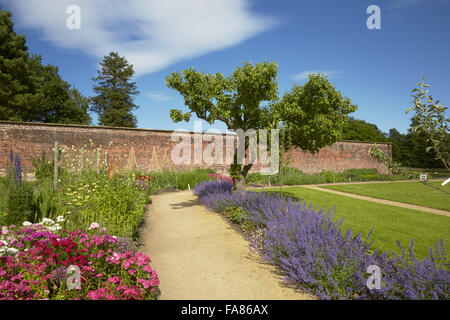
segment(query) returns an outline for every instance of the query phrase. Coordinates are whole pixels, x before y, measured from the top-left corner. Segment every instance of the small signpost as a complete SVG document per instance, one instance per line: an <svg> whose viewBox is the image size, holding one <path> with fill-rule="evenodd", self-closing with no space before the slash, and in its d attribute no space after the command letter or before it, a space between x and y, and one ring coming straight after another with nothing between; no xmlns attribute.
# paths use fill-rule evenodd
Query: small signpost
<svg viewBox="0 0 450 320"><path fill-rule="evenodd" d="M448 179L444 181L441 185L444 186L448 183L450 182L450 178L448 178Z"/></svg>
<svg viewBox="0 0 450 320"><path fill-rule="evenodd" d="M420 181L427 181L427 173L420 173Z"/></svg>

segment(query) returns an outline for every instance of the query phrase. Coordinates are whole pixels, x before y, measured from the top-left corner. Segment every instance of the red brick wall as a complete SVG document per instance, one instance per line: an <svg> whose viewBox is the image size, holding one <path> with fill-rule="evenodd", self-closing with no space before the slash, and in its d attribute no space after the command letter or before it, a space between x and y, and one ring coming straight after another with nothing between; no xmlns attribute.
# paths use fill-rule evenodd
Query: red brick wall
<svg viewBox="0 0 450 320"><path fill-rule="evenodd" d="M173 147L179 143L170 140L171 131L160 130L111 128L103 127L26 123L0 122L0 174L4 174L8 166L10 149L20 154L24 171L28 175L33 171L31 159L40 157L43 150L50 161L53 156L54 141L58 142L63 151L61 155L62 161L68 165L80 166L80 149L85 146L84 159L85 166L89 166L89 160L94 167L96 160L96 148L100 148L100 154L101 166L106 160L106 149L108 154L107 163L117 169L123 169L127 167L136 167L146 171L178 167L171 160L171 154ZM315 155L297 150L293 151L291 155L291 166L296 167L307 173L319 172L325 170L342 171L349 168L376 168L381 172L387 173L388 169L369 156L368 148L373 144L343 141L322 149L319 153ZM188 166L210 167L220 172L226 172L228 165L210 165L202 164L193 164ZM385 153L391 155L391 144L378 144ZM191 153L191 163L194 163L194 148L192 144ZM203 142L203 148L206 148L209 142ZM222 155L225 159L225 147Z"/></svg>

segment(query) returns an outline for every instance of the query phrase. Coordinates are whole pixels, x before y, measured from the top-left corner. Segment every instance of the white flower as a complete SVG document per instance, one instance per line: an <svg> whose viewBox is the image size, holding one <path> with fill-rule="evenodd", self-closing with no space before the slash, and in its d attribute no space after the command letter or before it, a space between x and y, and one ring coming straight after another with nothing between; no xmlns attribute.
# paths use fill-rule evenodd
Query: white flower
<svg viewBox="0 0 450 320"><path fill-rule="evenodd" d="M20 251L15 248L8 248L7 251L8 254L13 255L17 254L17 253Z"/></svg>
<svg viewBox="0 0 450 320"><path fill-rule="evenodd" d="M23 226L26 227L28 227L32 225L32 223L28 221L24 221L26 222L23 222Z"/></svg>
<svg viewBox="0 0 450 320"><path fill-rule="evenodd" d="M65 220L63 216L58 216L57 218L57 222L64 222Z"/></svg>
<svg viewBox="0 0 450 320"><path fill-rule="evenodd" d="M41 222L44 224L50 224L50 225L54 224L54 221L51 219L47 218L43 218Z"/></svg>

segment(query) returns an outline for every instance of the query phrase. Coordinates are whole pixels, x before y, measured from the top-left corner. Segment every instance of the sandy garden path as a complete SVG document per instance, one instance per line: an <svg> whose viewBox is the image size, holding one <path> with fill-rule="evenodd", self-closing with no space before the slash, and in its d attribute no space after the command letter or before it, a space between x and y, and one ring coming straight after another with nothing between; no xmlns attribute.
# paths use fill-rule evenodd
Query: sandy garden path
<svg viewBox="0 0 450 320"><path fill-rule="evenodd" d="M208 211L190 191L163 193L152 197L152 203L147 210L145 224L142 231L144 244L142 251L150 256L152 260L152 268L159 274L161 294L159 299L172 300L188 299L209 300L213 299L222 300L234 299L241 300L248 299L287 300L314 299L314 297L296 289L289 287L282 281L282 277L274 267L262 261L258 254L249 251L249 243L239 231L234 229L221 215Z"/></svg>

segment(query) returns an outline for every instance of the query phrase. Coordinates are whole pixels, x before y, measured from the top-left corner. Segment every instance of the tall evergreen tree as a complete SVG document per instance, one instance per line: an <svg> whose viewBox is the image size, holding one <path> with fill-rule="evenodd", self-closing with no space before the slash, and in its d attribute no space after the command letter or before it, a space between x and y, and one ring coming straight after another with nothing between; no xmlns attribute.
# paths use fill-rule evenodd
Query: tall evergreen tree
<svg viewBox="0 0 450 320"><path fill-rule="evenodd" d="M0 9L0 120L6 120L21 121L22 119L19 110L22 106L21 101L27 93L30 94L30 90L32 86L30 75L29 56L28 49L25 43L25 36L16 34L13 29L13 23L11 19L12 15L10 11L5 11Z"/></svg>
<svg viewBox="0 0 450 320"><path fill-rule="evenodd" d="M90 124L91 119L88 113L87 100L74 88L60 77L56 66L42 64L42 58L38 55L30 54L25 43L25 35L18 35L13 29L13 23L11 19L11 12L0 9L0 120L39 122L66 123Z"/></svg>
<svg viewBox="0 0 450 320"><path fill-rule="evenodd" d="M134 95L138 94L137 88L135 82L130 81L135 73L133 67L124 57L120 57L117 52L111 52L107 57L106 55L100 64L101 68L98 72L98 76L92 80L98 84L94 86L94 90L97 95L91 98L91 110L95 112L99 115L99 125L122 127L136 127L137 122L135 117L131 112L139 107L134 103Z"/></svg>

